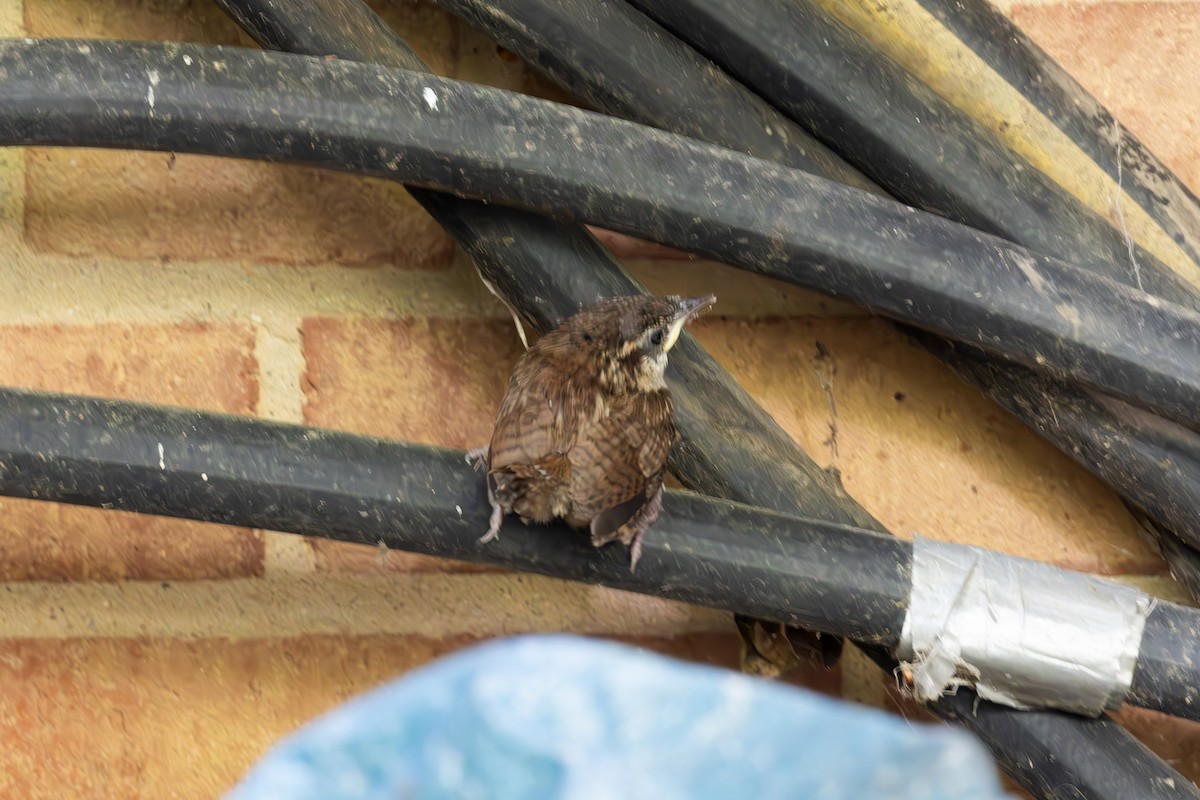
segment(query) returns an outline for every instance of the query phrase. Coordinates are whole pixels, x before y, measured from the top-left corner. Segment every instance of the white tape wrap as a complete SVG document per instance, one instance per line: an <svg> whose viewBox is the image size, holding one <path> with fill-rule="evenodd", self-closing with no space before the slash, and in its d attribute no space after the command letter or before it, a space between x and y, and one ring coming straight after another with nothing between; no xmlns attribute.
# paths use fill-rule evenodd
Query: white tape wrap
<svg viewBox="0 0 1200 800"><path fill-rule="evenodd" d="M922 701L933 700L960 685L972 686L982 698L1016 708L1053 707L1093 716L1122 703L1131 683L1146 619L1154 600L1138 590L1047 565L965 546L916 538L914 545L910 607L903 627L898 656L911 672L913 694Z"/></svg>

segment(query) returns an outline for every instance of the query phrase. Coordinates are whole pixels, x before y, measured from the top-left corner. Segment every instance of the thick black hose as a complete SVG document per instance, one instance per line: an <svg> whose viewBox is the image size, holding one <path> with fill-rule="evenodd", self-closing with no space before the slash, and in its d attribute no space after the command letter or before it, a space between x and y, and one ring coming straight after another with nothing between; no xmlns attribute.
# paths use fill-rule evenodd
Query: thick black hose
<svg viewBox="0 0 1200 800"><path fill-rule="evenodd" d="M818 133L903 199L1010 238L1034 250L1060 257L1128 285L1142 286L1188 308L1200 308L1197 292L1161 263L1121 240L1112 227L1001 144L990 132L953 107L811 1L746 0L736 5L708 0L630 0ZM1110 398L925 335L916 337L953 369L1160 523L1193 546L1200 547L1200 525L1193 510L1200 501L1200 436ZM1200 242L1200 208L1192 195L1083 91L986 2L949 3L944 0L919 0L1026 93L1100 164L1115 172L1122 157L1129 162L1130 189L1152 217L1182 244ZM1162 547L1167 560L1180 557L1180 548ZM1171 567L1180 573L1192 569L1184 557ZM1116 153L1104 135L1110 128L1117 142ZM474 0L442 0L459 6Z"/></svg>
<svg viewBox="0 0 1200 800"><path fill-rule="evenodd" d="M0 494L298 533L489 564L652 594L844 635L868 645L898 646L911 588L912 545L887 535L833 523L784 515L687 492L669 492L636 571L629 571L627 554L619 546L596 551L585 536L561 526L526 526L510 516L497 543L479 544L490 513L484 483L460 452L220 414L101 399L0 389ZM1147 621L1129 701L1194 720L1200 716L1197 664L1200 660L1200 611L1164 602L1155 605Z"/></svg>
<svg viewBox="0 0 1200 800"><path fill-rule="evenodd" d="M1194 290L1147 253L1137 249L1138 271L1131 270L1129 248L1112 227L1005 147L995 137L864 42L862 38L809 1L749 0L736 6L714 0L630 0L827 140L899 197L917 205L1007 237L1034 250L1059 257L1128 285L1143 284L1152 292L1190 308L1200 307ZM1190 544L1200 548L1200 525L1193 510L1200 506L1200 435L1146 415L1130 405L1093 394L1062 381L920 335L917 340L938 354L952 369ZM977 9L962 16L961 4L922 0L928 6L942 8L938 17L998 61L1002 52L1012 68L1033 63L1015 54L1025 40L1006 36L1012 24L994 11ZM1112 117L1080 119L1079 105L1060 95L1043 97L1043 106L1068 123L1077 141L1091 142L1089 153L1103 149L1097 129ZM1171 187L1179 184L1172 174L1153 170L1155 162L1136 142L1124 154ZM1155 219L1166 225L1173 214L1155 202ZM1037 67L1062 79L1061 72L1042 56ZM1048 84L1027 78L1019 85L1049 91ZM1135 180L1131 186L1145 202L1148 188ZM1179 211L1186 219L1195 202L1186 191L1179 197L1194 201ZM1142 328L1130 325L1131 339L1144 335ZM463 6L473 0L442 0Z"/></svg>
<svg viewBox="0 0 1200 800"><path fill-rule="evenodd" d="M844 176L850 168L807 158L811 140L798 124L778 112L646 16L624 2L537 0L436 0L440 6L459 15L597 109L848 183ZM946 341L923 335L917 338L963 377L1160 522L1200 547L1200 521L1193 512L1200 502L1200 434L1142 412L1135 407L982 354L958 351ZM882 194L879 186L852 184Z"/></svg>
<svg viewBox="0 0 1200 800"><path fill-rule="evenodd" d="M1019 722L999 705L980 700L973 692L962 691L951 700L956 709L950 718L972 731L994 751L997 741L1011 745L998 755L999 766L1036 797L1087 800L1110 798L1149 800L1200 796L1200 792L1192 782L1127 734L1119 724L1106 717L1082 720L1064 713L1045 712ZM1083 737L1090 743L1086 751L1077 750L1077 743Z"/></svg>
<svg viewBox="0 0 1200 800"><path fill-rule="evenodd" d="M378 175L585 221L663 242L828 292L941 333L1112 391L1195 429L1200 407L1200 315L964 226L823 179L646 127L495 89L369 65L225 48L94 42L81 54L79 41L12 41L0 44L1 94L7 108L0 140L8 144L83 143L285 160Z"/></svg>

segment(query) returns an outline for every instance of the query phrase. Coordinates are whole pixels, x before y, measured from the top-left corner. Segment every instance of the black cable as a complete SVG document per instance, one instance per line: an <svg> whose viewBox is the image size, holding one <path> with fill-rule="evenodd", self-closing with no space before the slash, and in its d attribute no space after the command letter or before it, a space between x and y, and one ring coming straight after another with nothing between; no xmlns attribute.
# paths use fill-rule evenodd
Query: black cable
<svg viewBox="0 0 1200 800"><path fill-rule="evenodd" d="M724 146L844 182L848 166L830 169L825 162L808 160L811 139L796 123L779 113L646 16L624 2L563 3L556 0L437 0L438 4L472 24L598 110ZM918 341L1007 410L1163 524L1200 547L1200 523L1193 511L1200 503L1200 435L1111 398L1101 398L1081 388L928 336L919 334ZM879 186L853 184L883 194ZM1164 548L1167 559L1176 557L1174 549Z"/></svg>
<svg viewBox="0 0 1200 800"><path fill-rule="evenodd" d="M0 494L306 534L500 566L704 604L840 633L867 643L873 657L888 665L888 657L869 645L895 646L902 628L911 579L911 545L882 534L778 514L684 492L668 492L663 514L646 537L643 557L634 573L620 547L593 550L586 536L559 526L525 526L510 517L497 542L478 543L490 512L483 481L465 462L462 452L220 414L101 399L0 389ZM1026 787L1046 797L1079 797L1061 790L1064 784L1096 787L1088 798L1197 798L1200 792L1112 723L1049 712L1019 712L982 701L965 689L932 705L940 713L974 730ZM1153 614L1175 626L1195 625L1198 613L1163 603ZM1145 651L1138 666L1164 658ZM1182 639L1175 630L1166 645Z"/></svg>
<svg viewBox="0 0 1200 800"><path fill-rule="evenodd" d="M868 645L898 647L911 587L912 545L878 532L776 513L686 492L670 492L635 573L618 546L595 552L587 538L562 526L526 526L510 516L497 544L480 545L490 511L482 478L467 465L462 452L217 414L118 401L0 389L0 494L312 535L506 567L647 593L843 635ZM1148 617L1128 701L1185 718L1200 719L1197 666L1200 662L1200 611L1160 601Z"/></svg>
<svg viewBox="0 0 1200 800"><path fill-rule="evenodd" d="M1012 748L998 755L1001 768L1035 796L1068 800L1098 800L1104 797L1153 800L1200 795L1195 785L1135 740L1121 736L1125 729L1107 717L1081 720L1070 715L1054 712L1040 713L1018 726L1012 716L1004 716L1002 706L978 701L973 692L961 692L950 701L955 707L952 719L975 733L987 745L1018 740L1025 751L1019 755ZM1078 752L1076 742L1086 737L1090 744L1087 754Z"/></svg>
<svg viewBox="0 0 1200 800"><path fill-rule="evenodd" d="M9 144L81 143L286 160L382 176L585 221L693 251L833 294L1021 361L1106 389L1195 428L1200 407L1200 315L958 224L802 173L654 129L503 91L359 63L239 50L126 43L96 43L83 55L77 42L9 40L0 49L6 117L0 139ZM181 61L183 53L206 64L218 59L224 69L202 72ZM159 75L150 107L141 73L151 68Z"/></svg>
<svg viewBox="0 0 1200 800"><path fill-rule="evenodd" d="M988 230L1008 233L1020 243L1128 283L1127 256L1111 227L1003 147L997 140L818 8L808 4L759 0L737 9L721 2L632 0L799 118L824 120L838 149L879 170L897 196ZM1200 435L1140 412L1138 408L925 334L916 338L957 373L1191 545L1200 548L1200 524L1193 510L1200 505ZM639 97L638 120L670 128L670 112L687 98L714 119L722 118L715 88L699 76L675 92L655 61L670 63L662 31L648 18L642 25L620 4L589 4L586 16L540 0L439 0L604 110L612 96ZM1195 308L1197 298L1160 263L1144 256L1138 263L1174 301ZM686 133L767 157L751 138L744 145L696 120ZM551 38L532 22L549 17L560 27L570 26L569 35ZM594 45L584 62L602 61L603 69L580 70L568 57ZM1012 49L1011 39L992 40L975 31L979 47ZM949 10L940 17L960 32L968 23ZM638 45L607 53L600 46L610 40ZM1012 24L992 11L988 31ZM1178 557L1178 547L1163 547L1167 560ZM640 84L630 76L637 71L646 76ZM1189 569L1184 558L1173 569Z"/></svg>

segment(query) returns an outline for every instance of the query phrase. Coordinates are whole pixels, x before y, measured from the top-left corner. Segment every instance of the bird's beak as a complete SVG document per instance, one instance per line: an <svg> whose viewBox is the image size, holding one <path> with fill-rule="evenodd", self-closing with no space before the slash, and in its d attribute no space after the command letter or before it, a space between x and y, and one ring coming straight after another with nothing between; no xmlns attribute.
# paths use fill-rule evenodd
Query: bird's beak
<svg viewBox="0 0 1200 800"><path fill-rule="evenodd" d="M715 295L709 295L678 300L679 310L675 319L670 326L664 352L669 351L675 344L684 326L691 320L713 305L716 301Z"/></svg>

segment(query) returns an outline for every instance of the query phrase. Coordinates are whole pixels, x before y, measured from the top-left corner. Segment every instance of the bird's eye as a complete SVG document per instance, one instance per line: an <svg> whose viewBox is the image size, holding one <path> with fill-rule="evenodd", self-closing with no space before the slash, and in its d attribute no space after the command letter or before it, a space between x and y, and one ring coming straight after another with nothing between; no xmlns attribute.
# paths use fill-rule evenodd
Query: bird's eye
<svg viewBox="0 0 1200 800"><path fill-rule="evenodd" d="M651 344L655 346L659 346L663 343L664 337L664 333L663 329L659 328L652 333L650 339Z"/></svg>

